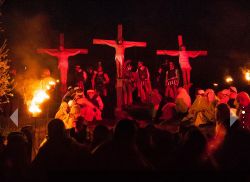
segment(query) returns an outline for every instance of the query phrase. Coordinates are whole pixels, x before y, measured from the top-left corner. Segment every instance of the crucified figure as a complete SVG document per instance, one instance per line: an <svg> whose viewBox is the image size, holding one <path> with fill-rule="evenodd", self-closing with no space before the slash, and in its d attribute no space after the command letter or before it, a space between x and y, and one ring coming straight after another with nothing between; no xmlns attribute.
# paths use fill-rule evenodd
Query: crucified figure
<svg viewBox="0 0 250 182"><path fill-rule="evenodd" d="M107 45L111 47L115 48L116 54L115 52L115 57L117 73L117 78L122 78L122 71L124 62L124 58L125 50L126 48L135 47L146 47L146 42L140 42L128 41L124 41L122 35L122 24L118 25L118 36L117 40L113 40L97 39L93 39L93 44L102 44Z"/></svg>
<svg viewBox="0 0 250 182"><path fill-rule="evenodd" d="M60 79L62 86L61 91L64 92L66 91L67 85L68 64L68 59L70 56L74 56L78 54L87 54L89 50L85 49L65 49L64 46L64 35L62 34L60 34L60 44L59 49L38 49L37 52L39 53L43 53L48 54L51 56L57 57L58 61L58 68L60 71Z"/></svg>
<svg viewBox="0 0 250 182"><path fill-rule="evenodd" d="M199 56L203 56L207 55L207 51L197 50L199 51L187 51L186 48L183 44L181 35L178 36L179 49L181 50L157 50L157 55L164 55L175 56L179 56L179 62L181 70L182 70L183 80L184 87L189 89L189 88L191 85L190 81L191 73L191 69L192 69L189 62L189 57L191 58L195 58Z"/></svg>

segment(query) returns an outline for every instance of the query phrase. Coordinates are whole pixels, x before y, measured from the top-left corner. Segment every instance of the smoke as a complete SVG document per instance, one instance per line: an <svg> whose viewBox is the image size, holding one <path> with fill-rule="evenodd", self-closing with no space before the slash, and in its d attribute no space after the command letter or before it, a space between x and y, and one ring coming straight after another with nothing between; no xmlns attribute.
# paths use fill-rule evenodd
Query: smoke
<svg viewBox="0 0 250 182"><path fill-rule="evenodd" d="M16 57L19 60L14 60L15 62L17 61L21 63L27 67L27 71L30 76L37 76L37 74L40 68L44 66L44 62L41 61L41 55L37 54L36 49L40 47L41 46L47 46L51 44L50 40L51 40L49 35L48 37L49 31L49 25L48 18L44 15L40 14L33 17L15 17L14 21L16 22L16 26L13 33L14 37L12 40L12 47L13 53Z"/></svg>
<svg viewBox="0 0 250 182"><path fill-rule="evenodd" d="M51 47L52 41L51 35L52 30L50 24L48 16L44 14L38 14L31 17L20 14L22 13L15 12L8 16L10 22L8 27L10 52L13 65L16 65L17 70L16 81L16 85L15 90L23 96L25 100L29 100L32 95L34 91L38 86L40 81L41 73L44 68L49 68L53 66L57 68L56 61L46 60L51 58L39 54L35 51L39 48L46 47ZM54 63L56 65L50 65Z"/></svg>

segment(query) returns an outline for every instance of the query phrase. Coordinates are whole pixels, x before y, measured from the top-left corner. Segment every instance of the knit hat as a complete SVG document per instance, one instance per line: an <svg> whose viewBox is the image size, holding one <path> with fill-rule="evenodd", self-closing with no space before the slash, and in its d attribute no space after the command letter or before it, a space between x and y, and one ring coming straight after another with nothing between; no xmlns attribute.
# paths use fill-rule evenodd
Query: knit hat
<svg viewBox="0 0 250 182"><path fill-rule="evenodd" d="M230 88L229 88L231 92L233 92L237 93L237 91L236 87L230 86Z"/></svg>

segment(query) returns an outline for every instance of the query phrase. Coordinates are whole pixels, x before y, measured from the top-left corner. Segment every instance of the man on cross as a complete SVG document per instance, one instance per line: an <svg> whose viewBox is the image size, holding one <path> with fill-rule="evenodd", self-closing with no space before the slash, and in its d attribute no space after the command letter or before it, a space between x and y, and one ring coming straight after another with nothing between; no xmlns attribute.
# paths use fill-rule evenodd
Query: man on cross
<svg viewBox="0 0 250 182"><path fill-rule="evenodd" d="M198 57L199 56L203 56L207 55L207 51L200 51L202 50L194 51L187 51L186 48L183 43L181 34L180 36L179 34L178 38L179 50L157 50L157 55L164 55L175 56L179 56L179 61L180 67L182 71L183 81L183 85L188 91L191 85L190 80L190 73L192 68L191 67L189 61L189 57L194 58Z"/></svg>
<svg viewBox="0 0 250 182"><path fill-rule="evenodd" d="M48 54L51 56L57 57L58 59L58 68L60 71L60 77L62 85L62 86L61 90L63 94L67 89L67 83L68 65L68 59L70 56L74 56L78 54L87 54L89 50L85 49L65 49L64 46L64 34L61 33L60 36L60 42L59 49L38 49L37 52L41 54L46 53L44 54Z"/></svg>

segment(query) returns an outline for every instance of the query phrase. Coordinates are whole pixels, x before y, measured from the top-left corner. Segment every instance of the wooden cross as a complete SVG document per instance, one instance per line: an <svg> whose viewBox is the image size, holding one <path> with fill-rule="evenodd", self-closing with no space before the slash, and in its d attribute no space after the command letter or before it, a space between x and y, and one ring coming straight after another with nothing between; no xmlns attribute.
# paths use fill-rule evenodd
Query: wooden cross
<svg viewBox="0 0 250 182"><path fill-rule="evenodd" d="M194 58L198 57L199 56L203 56L207 55L207 51L198 50L196 51L187 51L186 48L183 43L182 36L183 35L178 35L178 43L180 50L157 50L156 54L159 55L180 56L179 57L179 62L181 70L182 70L183 80L184 87L189 91L190 85L191 87L190 78L190 73L192 68L191 67L189 61L189 57Z"/></svg>
<svg viewBox="0 0 250 182"><path fill-rule="evenodd" d="M124 63L124 58L125 50L126 48L135 47L146 47L146 42L141 42L127 41L123 40L122 32L122 24L118 24L117 40L113 40L97 39L93 39L93 44L96 44L107 45L111 47L115 48L116 54L115 52L115 57L117 73L117 77L120 78L122 77L122 67Z"/></svg>
<svg viewBox="0 0 250 182"><path fill-rule="evenodd" d="M124 61L125 48L136 47L146 47L146 42L142 42L126 41L123 38L122 32L123 32L122 28L122 24L118 24L117 40L113 40L97 39L93 39L93 44L96 44L107 45L111 47L115 48L115 55L117 79L116 85L117 91L117 109L120 109L122 105L122 93L121 89L122 87L122 83L121 78L123 77L122 72Z"/></svg>
<svg viewBox="0 0 250 182"><path fill-rule="evenodd" d="M59 40L59 48L57 49L37 49L38 54L39 53L43 53L48 54L52 56L57 57L58 61L58 67L60 71L60 79L62 87L61 88L62 93L66 91L67 87L67 83L68 65L68 59L70 56L74 56L78 54L86 54L88 53L88 49L65 49L64 46L64 34L62 33L60 33Z"/></svg>

